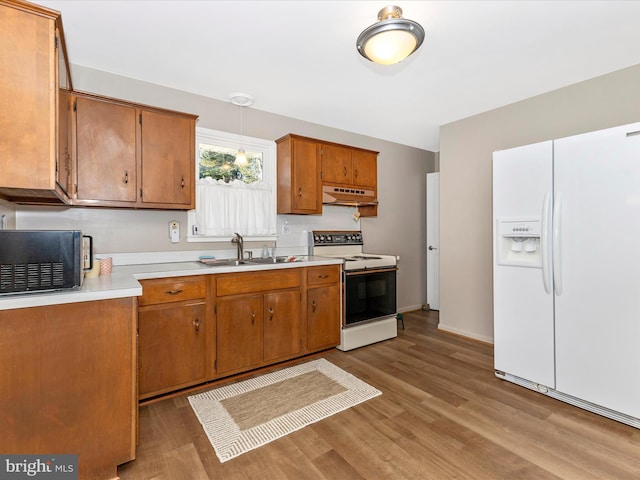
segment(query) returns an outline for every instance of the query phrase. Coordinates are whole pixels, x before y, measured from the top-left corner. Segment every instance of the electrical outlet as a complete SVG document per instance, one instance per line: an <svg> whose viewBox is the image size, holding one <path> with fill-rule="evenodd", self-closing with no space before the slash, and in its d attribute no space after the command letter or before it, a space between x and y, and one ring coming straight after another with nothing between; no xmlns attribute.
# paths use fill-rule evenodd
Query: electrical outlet
<svg viewBox="0 0 640 480"><path fill-rule="evenodd" d="M171 241L171 243L179 243L180 234L179 227L179 222L177 221L170 221L169 224L169 237Z"/></svg>

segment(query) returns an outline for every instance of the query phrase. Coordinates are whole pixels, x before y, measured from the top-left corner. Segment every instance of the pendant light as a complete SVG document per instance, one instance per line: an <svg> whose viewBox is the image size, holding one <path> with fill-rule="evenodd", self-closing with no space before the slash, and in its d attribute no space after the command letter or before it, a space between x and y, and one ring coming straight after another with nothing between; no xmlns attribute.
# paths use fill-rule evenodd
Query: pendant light
<svg viewBox="0 0 640 480"><path fill-rule="evenodd" d="M248 161L246 155L243 144L243 108L246 106L250 106L253 102L253 97L250 95L242 93L232 93L230 96L231 103L235 105L240 106L240 135L241 139L240 144L240 149L239 149L234 162L235 164L240 166L247 165Z"/></svg>
<svg viewBox="0 0 640 480"><path fill-rule="evenodd" d="M357 50L364 57L373 62L385 65L395 64L403 60L417 50L423 42L425 36L425 32L422 26L416 22L402 18L402 9L397 6L389 5L378 12L378 22L366 28L359 36L357 40Z"/></svg>

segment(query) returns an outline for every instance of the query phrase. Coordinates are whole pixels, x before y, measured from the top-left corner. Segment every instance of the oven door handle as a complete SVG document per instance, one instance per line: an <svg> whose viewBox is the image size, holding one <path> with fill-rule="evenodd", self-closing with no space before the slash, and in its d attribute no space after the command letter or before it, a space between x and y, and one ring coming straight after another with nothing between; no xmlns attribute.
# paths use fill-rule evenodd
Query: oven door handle
<svg viewBox="0 0 640 480"><path fill-rule="evenodd" d="M380 273L397 271L399 269L396 267L385 268L373 268L361 270L354 270L352 271L344 270L345 276L352 276L369 274L374 273Z"/></svg>

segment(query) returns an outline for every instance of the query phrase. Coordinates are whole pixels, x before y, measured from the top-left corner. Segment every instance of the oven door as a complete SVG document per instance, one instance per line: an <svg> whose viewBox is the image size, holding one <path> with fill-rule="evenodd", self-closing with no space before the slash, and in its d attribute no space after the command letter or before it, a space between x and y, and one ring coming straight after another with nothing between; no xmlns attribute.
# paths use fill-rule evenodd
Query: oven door
<svg viewBox="0 0 640 480"><path fill-rule="evenodd" d="M397 267L390 267L380 269L344 271L344 317L343 326L347 327L397 314L396 281Z"/></svg>

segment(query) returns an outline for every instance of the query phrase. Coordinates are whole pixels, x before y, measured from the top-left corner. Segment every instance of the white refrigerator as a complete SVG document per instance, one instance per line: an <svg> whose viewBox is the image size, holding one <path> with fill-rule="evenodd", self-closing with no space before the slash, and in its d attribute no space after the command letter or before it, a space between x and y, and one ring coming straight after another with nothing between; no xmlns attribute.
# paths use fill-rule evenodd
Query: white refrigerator
<svg viewBox="0 0 640 480"><path fill-rule="evenodd" d="M494 316L495 370L499 377L640 429L640 123L495 152L493 162L494 290Z"/></svg>

